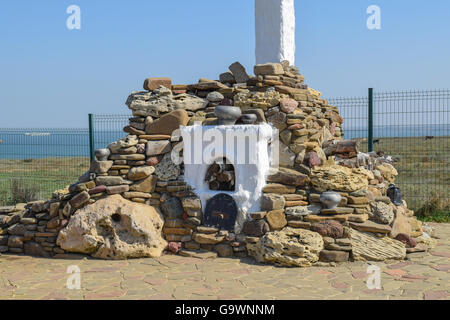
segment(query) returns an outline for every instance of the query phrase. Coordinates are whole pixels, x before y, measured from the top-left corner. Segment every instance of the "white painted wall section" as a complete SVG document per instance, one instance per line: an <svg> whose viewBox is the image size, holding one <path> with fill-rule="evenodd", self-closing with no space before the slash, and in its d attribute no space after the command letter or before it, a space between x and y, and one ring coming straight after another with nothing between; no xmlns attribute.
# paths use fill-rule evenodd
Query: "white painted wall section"
<svg viewBox="0 0 450 320"><path fill-rule="evenodd" d="M263 188L266 184L266 178L270 170L271 155L268 147L269 143L278 132L271 126L267 124L259 125L217 126L201 126L197 125L184 127L180 127L184 145L184 159L202 159L197 163L187 163L192 161L184 161L185 170L184 177L187 184L194 188L195 192L201 200L204 209L208 200L219 193L224 193L233 197L239 209L235 231L239 232L244 222L250 218L248 213L261 211L260 202ZM229 162L234 165L236 190L234 192L210 190L204 179L208 168L215 161L226 157ZM254 141L250 143L244 143L244 150L240 148L226 148L227 138L223 142L223 148L214 152L205 152L211 143L202 138L207 130L213 130L217 133L213 136L219 135L223 137L234 137L239 141ZM242 150L245 154L246 163L241 163L239 159Z"/></svg>
<svg viewBox="0 0 450 320"><path fill-rule="evenodd" d="M291 65L295 64L295 11L294 0L255 0L255 21L256 43L256 64L262 64L272 62L280 62L287 59Z"/></svg>

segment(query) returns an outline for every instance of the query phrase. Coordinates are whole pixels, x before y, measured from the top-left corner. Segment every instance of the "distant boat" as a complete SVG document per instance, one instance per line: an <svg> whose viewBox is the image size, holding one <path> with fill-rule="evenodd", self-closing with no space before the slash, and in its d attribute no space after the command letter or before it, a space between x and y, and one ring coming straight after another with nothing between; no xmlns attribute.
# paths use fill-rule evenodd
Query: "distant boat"
<svg viewBox="0 0 450 320"><path fill-rule="evenodd" d="M48 136L52 135L49 133L45 133L34 132L30 133L26 133L23 135L28 136L36 137L39 136Z"/></svg>

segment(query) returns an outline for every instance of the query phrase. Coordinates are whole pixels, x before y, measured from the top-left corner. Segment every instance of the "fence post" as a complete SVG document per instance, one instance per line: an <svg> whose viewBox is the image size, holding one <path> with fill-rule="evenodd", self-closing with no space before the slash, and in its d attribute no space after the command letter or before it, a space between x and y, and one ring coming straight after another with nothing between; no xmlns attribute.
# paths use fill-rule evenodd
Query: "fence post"
<svg viewBox="0 0 450 320"><path fill-rule="evenodd" d="M94 127L93 114L89 114L88 116L89 122L89 138L90 156L90 160L91 162L95 160L95 150L94 131Z"/></svg>
<svg viewBox="0 0 450 320"><path fill-rule="evenodd" d="M373 95L373 88L369 88L368 91L368 152L372 152L373 150L373 106L374 102Z"/></svg>

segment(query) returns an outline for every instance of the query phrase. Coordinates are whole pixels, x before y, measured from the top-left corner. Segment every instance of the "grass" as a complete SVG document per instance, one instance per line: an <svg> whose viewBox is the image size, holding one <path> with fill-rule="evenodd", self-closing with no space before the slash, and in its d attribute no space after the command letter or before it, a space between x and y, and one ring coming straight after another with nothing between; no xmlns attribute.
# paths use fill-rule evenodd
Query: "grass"
<svg viewBox="0 0 450 320"><path fill-rule="evenodd" d="M433 222L450 223L450 199L446 198L439 194L433 194L430 200L425 203L420 209L416 211L416 216L421 220L425 222Z"/></svg>
<svg viewBox="0 0 450 320"><path fill-rule="evenodd" d="M29 198L47 199L51 197L52 192L58 189L61 189L68 185L77 181L80 175L89 169L89 159L81 157L73 157L71 158L55 158L33 159L16 160L8 159L0 159L0 205L8 205L13 204L20 199L25 200ZM33 189L37 196L33 196Z"/></svg>
<svg viewBox="0 0 450 320"><path fill-rule="evenodd" d="M443 211L435 211L429 216L421 216L419 215L417 216L418 220L422 221L423 222L429 222L446 223L450 223L450 209L447 209Z"/></svg>
<svg viewBox="0 0 450 320"><path fill-rule="evenodd" d="M409 208L415 211L419 218L428 221L449 222L450 208L444 204L450 200L450 137L437 137L431 140L427 140L423 137L410 137L408 138L380 138L379 143L375 144L375 151L383 151L386 155L390 155L397 160L394 164L399 173L395 183L401 189L403 197L407 202ZM11 160L0 160L0 205L11 202L12 178L20 178L29 186L35 185L39 186L39 196L43 199L49 198L54 190L63 188L67 185L76 181L89 167L89 158L58 158ZM360 151L367 151L367 139L360 139Z"/></svg>
<svg viewBox="0 0 450 320"><path fill-rule="evenodd" d="M424 137L410 137L406 138L380 138L378 143L374 145L375 152L381 151L388 155L392 156L396 160L394 164L399 174L395 182L397 186L401 189L403 197L408 203L408 207L415 211L417 216L428 221L445 222L449 222L450 211L448 204L450 200L450 137L436 137L432 140L428 140ZM367 139L360 139L361 151L367 151Z"/></svg>

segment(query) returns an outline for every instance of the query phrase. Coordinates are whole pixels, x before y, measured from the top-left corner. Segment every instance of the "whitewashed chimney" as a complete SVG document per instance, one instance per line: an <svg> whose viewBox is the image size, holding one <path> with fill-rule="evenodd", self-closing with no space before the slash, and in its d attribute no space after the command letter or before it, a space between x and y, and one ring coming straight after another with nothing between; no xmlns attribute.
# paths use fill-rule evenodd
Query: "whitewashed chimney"
<svg viewBox="0 0 450 320"><path fill-rule="evenodd" d="M256 42L256 63L260 64L272 62L280 62L287 59L291 65L295 65L295 17L294 0L255 0L255 20Z"/></svg>

